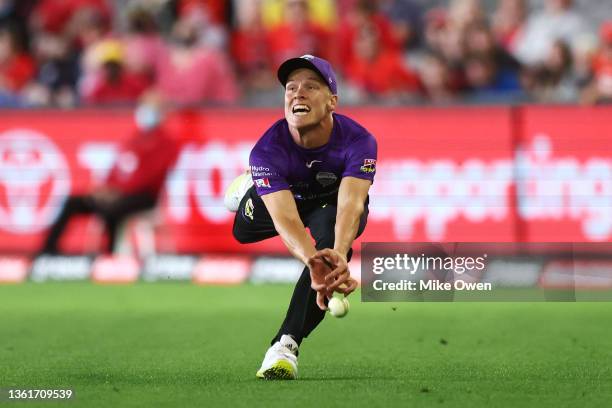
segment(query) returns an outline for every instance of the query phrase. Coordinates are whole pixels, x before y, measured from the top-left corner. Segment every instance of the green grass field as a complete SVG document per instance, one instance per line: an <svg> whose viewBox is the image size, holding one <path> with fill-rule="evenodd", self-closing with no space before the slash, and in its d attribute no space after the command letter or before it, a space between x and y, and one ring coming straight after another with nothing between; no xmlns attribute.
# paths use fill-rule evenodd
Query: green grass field
<svg viewBox="0 0 612 408"><path fill-rule="evenodd" d="M0 287L0 387L39 388L74 388L77 398L71 402L41 403L37 406L98 407L146 406L153 407L219 406L312 407L354 406L451 407L604 407L612 402L612 303L360 303L358 296L353 296L351 313L343 320L328 316L316 332L301 345L299 381L273 382L256 379L254 375L284 313L292 287L282 286L199 287L189 284L139 284L132 286L99 286L83 283L28 284ZM34 403L0 402L0 406L30 406Z"/></svg>

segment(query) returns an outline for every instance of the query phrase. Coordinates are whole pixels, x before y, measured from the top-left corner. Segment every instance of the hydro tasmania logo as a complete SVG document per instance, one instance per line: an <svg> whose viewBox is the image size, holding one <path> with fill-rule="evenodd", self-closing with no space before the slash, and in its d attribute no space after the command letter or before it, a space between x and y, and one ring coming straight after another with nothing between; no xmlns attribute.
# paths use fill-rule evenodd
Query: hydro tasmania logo
<svg viewBox="0 0 612 408"><path fill-rule="evenodd" d="M47 227L55 218L62 207L65 199L70 191L70 173L62 152L45 136L37 132L27 129L13 129L0 134L0 228L13 233L35 233Z"/></svg>

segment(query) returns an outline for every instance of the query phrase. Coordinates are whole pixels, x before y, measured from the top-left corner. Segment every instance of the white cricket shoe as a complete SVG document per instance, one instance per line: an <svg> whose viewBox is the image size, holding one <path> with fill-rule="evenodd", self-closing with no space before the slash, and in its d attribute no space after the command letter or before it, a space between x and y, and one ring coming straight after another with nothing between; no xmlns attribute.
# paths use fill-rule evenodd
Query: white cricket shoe
<svg viewBox="0 0 612 408"><path fill-rule="evenodd" d="M250 188L254 184L251 177L249 169L232 181L225 193L224 200L224 205L229 211L236 212L243 197Z"/></svg>
<svg viewBox="0 0 612 408"><path fill-rule="evenodd" d="M297 379L298 370L297 367L297 358L298 346L294 339L288 335L282 335L281 339L271 346L266 353L261 368L256 372L256 377L271 380L290 380Z"/></svg>

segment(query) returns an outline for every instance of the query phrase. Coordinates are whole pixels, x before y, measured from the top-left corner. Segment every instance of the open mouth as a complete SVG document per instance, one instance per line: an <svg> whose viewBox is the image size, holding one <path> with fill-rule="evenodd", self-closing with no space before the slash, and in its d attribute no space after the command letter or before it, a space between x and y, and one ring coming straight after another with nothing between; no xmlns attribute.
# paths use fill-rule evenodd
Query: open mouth
<svg viewBox="0 0 612 408"><path fill-rule="evenodd" d="M295 104L292 109L292 113L296 116L303 116L309 113L311 108L306 105L300 104Z"/></svg>

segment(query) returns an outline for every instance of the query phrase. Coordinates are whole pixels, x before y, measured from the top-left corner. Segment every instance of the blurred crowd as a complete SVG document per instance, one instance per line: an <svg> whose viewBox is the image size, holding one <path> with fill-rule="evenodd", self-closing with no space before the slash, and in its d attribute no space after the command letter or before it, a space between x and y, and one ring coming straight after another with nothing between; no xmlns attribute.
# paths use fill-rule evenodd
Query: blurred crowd
<svg viewBox="0 0 612 408"><path fill-rule="evenodd" d="M584 5L571 0L260 0L0 0L0 107L63 107L134 104L144 92L153 91L176 105L279 105L281 90L275 77L276 67L286 58L311 53L332 61L340 77L340 96L343 104L506 103L603 103L612 101L612 7L603 8L610 14L591 19Z"/></svg>

